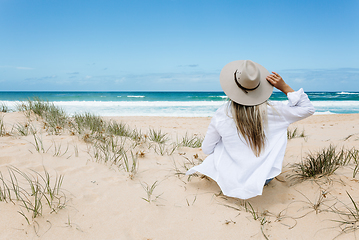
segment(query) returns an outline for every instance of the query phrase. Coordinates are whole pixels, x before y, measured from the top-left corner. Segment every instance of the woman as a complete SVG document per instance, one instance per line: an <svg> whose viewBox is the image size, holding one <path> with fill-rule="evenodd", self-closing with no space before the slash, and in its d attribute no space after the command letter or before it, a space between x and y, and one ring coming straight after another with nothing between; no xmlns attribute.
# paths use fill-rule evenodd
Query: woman
<svg viewBox="0 0 359 240"><path fill-rule="evenodd" d="M288 85L284 81L278 73L270 74L263 66L249 60L239 60L227 64L222 70L220 76L221 87L230 99L229 103L219 108L213 117L202 145L203 152L209 155L203 163L190 169L186 174L189 175L198 172L206 175L216 181L220 187L224 195L243 199L247 199L262 194L263 186L280 173L287 143L287 127L292 123L312 115L315 110L308 97L302 89L295 91ZM288 99L288 105L281 102L271 103L267 102L273 91L273 86L287 95Z"/></svg>

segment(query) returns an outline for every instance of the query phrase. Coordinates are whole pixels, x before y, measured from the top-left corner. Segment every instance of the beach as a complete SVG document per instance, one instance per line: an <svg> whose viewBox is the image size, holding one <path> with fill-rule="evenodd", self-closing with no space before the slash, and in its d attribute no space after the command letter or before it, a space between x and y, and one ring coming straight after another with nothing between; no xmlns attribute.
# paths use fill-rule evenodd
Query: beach
<svg viewBox="0 0 359 240"><path fill-rule="evenodd" d="M335 146L337 150L359 148L359 114L315 115L289 126L291 132L295 129L303 135L289 139L283 165L282 173L264 188L262 195L246 200L225 197L214 181L200 174L190 177L184 175L187 169L201 162L206 156L193 141L191 148L178 143L203 139L210 121L211 117L148 117L114 116L102 118L104 122L120 123L143 137L139 138L100 136L105 144L101 145L99 138L84 128L82 132L69 127L51 129L44 119L34 114L23 112L1 113L3 129L0 139L0 186L2 197L0 204L0 239L227 239L335 239L355 239L359 212L353 202L359 201L358 176L353 177L356 164L352 161L338 168L331 175L300 180L292 176L296 173L293 164L303 161L308 154ZM124 147L121 154L108 149L100 150L111 144ZM30 182L39 188L47 189L35 196ZM36 196L41 203L41 209L33 202ZM33 128L27 135L20 134L26 128ZM128 161L125 165L125 154Z"/></svg>

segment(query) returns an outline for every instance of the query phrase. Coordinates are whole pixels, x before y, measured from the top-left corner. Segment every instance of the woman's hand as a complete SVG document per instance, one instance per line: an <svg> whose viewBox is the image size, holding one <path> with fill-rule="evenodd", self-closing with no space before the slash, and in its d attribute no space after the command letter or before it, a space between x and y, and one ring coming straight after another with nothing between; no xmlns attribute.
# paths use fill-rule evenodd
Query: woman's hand
<svg viewBox="0 0 359 240"><path fill-rule="evenodd" d="M294 90L287 84L285 82L279 74L275 72L271 72L274 74L271 74L268 76L266 78L267 81L276 88L286 94L289 92L294 92Z"/></svg>

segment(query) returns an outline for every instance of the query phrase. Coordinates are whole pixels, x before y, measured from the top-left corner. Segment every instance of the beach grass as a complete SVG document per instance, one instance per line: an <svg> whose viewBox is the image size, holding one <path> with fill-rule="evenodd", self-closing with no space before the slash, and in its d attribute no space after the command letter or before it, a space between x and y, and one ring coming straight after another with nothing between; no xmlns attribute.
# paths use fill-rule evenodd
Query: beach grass
<svg viewBox="0 0 359 240"><path fill-rule="evenodd" d="M162 130L158 130L152 129L150 127L148 135L149 140L155 142L159 144L165 144L170 139L166 136L168 135L167 133L163 133Z"/></svg>
<svg viewBox="0 0 359 240"><path fill-rule="evenodd" d="M337 238L343 234L346 234L358 230L359 220L359 207L357 203L349 193L350 192L346 191L348 198L349 196L351 206L340 201L344 207L340 209L336 206L338 204L336 204L331 207L332 211L333 212L337 214L340 218L340 220L332 220L333 222L337 222L341 231L334 239Z"/></svg>
<svg viewBox="0 0 359 240"><path fill-rule="evenodd" d="M74 114L73 119L75 124L75 128L78 134L83 134L85 130L90 130L92 134L93 133L101 133L105 131L106 125L102 118L93 114L89 113L85 113L81 114Z"/></svg>
<svg viewBox="0 0 359 240"><path fill-rule="evenodd" d="M239 212L240 212L244 209L245 211L246 212L250 214L254 221L259 221L260 225L261 232L264 238L268 240L269 239L267 235L265 234L264 229L264 225L268 223L267 217L268 215L268 211L266 210L262 212L260 212L254 208L250 201L246 200L238 200L240 201L236 201L235 206L230 205L226 204L221 204L224 206L235 210ZM221 193L217 196L223 196ZM239 215L241 213L238 213L238 214Z"/></svg>
<svg viewBox="0 0 359 240"><path fill-rule="evenodd" d="M3 118L0 114L0 136L5 136L6 134L5 124L4 123Z"/></svg>
<svg viewBox="0 0 359 240"><path fill-rule="evenodd" d="M54 152L53 156L56 157L60 157L64 156L68 151L69 149L69 145L68 143L65 150L62 150L62 146L61 142L60 144L57 144L53 139L52 144L53 147L54 145Z"/></svg>
<svg viewBox="0 0 359 240"><path fill-rule="evenodd" d="M93 153L93 157L97 163L98 162L108 163L112 165L121 166L122 162L121 162L123 155L124 149L123 142L120 146L119 142L119 139L114 137L108 137L110 138L106 138L102 141L95 141L92 146Z"/></svg>
<svg viewBox="0 0 359 240"><path fill-rule="evenodd" d="M304 160L299 163L292 165L295 174L291 176L297 179L303 180L311 178L319 178L324 176L328 176L332 174L340 167L348 164L352 158L352 152L355 150L344 150L344 148L339 149L331 144L329 147L325 148L313 153L309 153Z"/></svg>
<svg viewBox="0 0 359 240"><path fill-rule="evenodd" d="M300 133L298 129L299 128L294 128L293 130L289 129L287 131L287 139L299 138L303 138L306 137L305 134L304 130Z"/></svg>
<svg viewBox="0 0 359 240"><path fill-rule="evenodd" d="M50 149L45 150L41 134L39 137L34 131L32 134L34 139L34 143L30 143L35 147L35 150L39 153L45 153Z"/></svg>
<svg viewBox="0 0 359 240"><path fill-rule="evenodd" d="M0 112L5 112L3 113L10 112L11 112L11 110L6 104L2 103L0 103Z"/></svg>
<svg viewBox="0 0 359 240"><path fill-rule="evenodd" d="M146 140L146 136L142 134L141 130L139 130L136 128L135 128L131 131L130 132L129 137L133 140L135 141L136 145L137 145Z"/></svg>
<svg viewBox="0 0 359 240"><path fill-rule="evenodd" d="M131 160L128 156L126 152L127 151L123 151L122 153L123 165L123 169L129 174L129 178L133 180L138 171L139 165L139 163L137 155L133 154L132 150L131 152L130 150L131 156Z"/></svg>
<svg viewBox="0 0 359 240"><path fill-rule="evenodd" d="M106 131L109 135L110 134L117 136L120 136L131 137L131 133L128 126L125 124L121 122L119 123L114 121L110 121L107 125L106 127Z"/></svg>
<svg viewBox="0 0 359 240"><path fill-rule="evenodd" d="M30 99L17 105L17 109L24 112L25 116L30 120L32 113L38 118L44 119L44 126L48 133L57 135L61 133L61 132L65 127L68 121L68 117L65 111L61 108L54 105L54 104L47 101L44 101L37 97L32 98L34 99Z"/></svg>
<svg viewBox="0 0 359 240"><path fill-rule="evenodd" d="M200 136L196 135L189 136L186 131L186 133L182 138L179 144L180 146L185 147L195 148L199 148L203 145L202 144L204 138Z"/></svg>
<svg viewBox="0 0 359 240"><path fill-rule="evenodd" d="M149 203L150 203L157 200L161 195L162 194L154 196L153 197L153 193L155 189L158 185L158 181L156 181L151 185L150 185L146 183L141 183L141 184L143 188L146 192L147 196L147 198L141 198L144 200L148 202Z"/></svg>
<svg viewBox="0 0 359 240"><path fill-rule="evenodd" d="M17 168L12 166L9 166L8 171L9 179L5 179L2 173L0 171L0 201L11 202L15 204L19 204L20 208L18 212L20 214L25 218L28 224L32 223L29 219L33 220L38 217L43 215L45 207L46 205L49 213L56 212L66 206L66 196L62 191L61 187L64 177L63 175L56 176L55 181L51 177L48 171L44 167L44 173L43 175L33 170L31 171L33 174L24 172ZM25 209L27 213L23 213Z"/></svg>
<svg viewBox="0 0 359 240"><path fill-rule="evenodd" d="M46 123L45 126L46 128L49 133L57 135L60 134L65 127L68 122L68 117L65 111L62 109L53 105L54 104L49 104L49 109L47 113L46 111L45 118Z"/></svg>
<svg viewBox="0 0 359 240"><path fill-rule="evenodd" d="M12 132L18 135L22 136L26 136L33 133L36 133L36 129L30 124L32 123L24 123L26 124L17 123L17 124L13 126Z"/></svg>
<svg viewBox="0 0 359 240"><path fill-rule="evenodd" d="M352 148L350 152L351 158L351 160L354 164L353 174L353 178L355 178L359 170L359 150L358 150L354 148L353 149Z"/></svg>

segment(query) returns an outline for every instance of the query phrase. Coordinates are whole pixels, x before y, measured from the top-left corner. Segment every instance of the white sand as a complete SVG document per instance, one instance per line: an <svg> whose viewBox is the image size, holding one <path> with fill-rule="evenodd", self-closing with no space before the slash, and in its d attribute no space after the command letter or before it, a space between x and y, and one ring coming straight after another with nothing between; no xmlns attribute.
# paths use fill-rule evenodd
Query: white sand
<svg viewBox="0 0 359 240"><path fill-rule="evenodd" d="M350 193L354 200L359 200L359 191L358 178L352 178L354 164L339 168L332 176L295 184L289 177L293 172L290 165L301 160L311 151L316 151L333 144L339 147L359 149L359 114L349 115L317 115L301 121L290 127L305 131L306 138L289 139L282 173L265 188L262 195L247 201L247 212L243 200L218 195L221 191L215 182L207 178L193 177L188 181L187 176L177 174L176 168L183 173L187 170L182 166L190 160L197 162L196 153L200 159L206 158L200 149L184 148L177 149L172 155L158 155L144 143L142 150L145 156L139 159L139 170L132 180L124 170L108 164L95 162L88 152L92 151L91 146L78 137L66 133L56 136L47 134L42 128L42 123L36 121L32 123L40 132L46 153L38 153L35 149L33 135L21 136L15 134L0 137L0 170L5 179L9 180L8 167L13 166L27 173L32 169L42 174L44 166L53 179L58 175L65 175L61 190L66 198L66 205L56 213L51 213L45 206L42 216L33 219L20 202L0 202L0 239L167 239L265 239L264 234L269 239L332 239L342 233L338 222L332 221L342 219L333 209L347 210L343 205L353 208L346 191ZM110 117L114 120L122 121L147 133L149 128L160 129L170 135L170 142L175 142L186 133L204 136L211 118L132 117ZM13 127L15 123L27 121L22 113L2 113L8 133ZM150 185L157 181L158 185L154 189L151 203L144 200L147 196L143 186ZM355 232L341 234L337 239L355 239ZM68 150L63 156L55 156L54 142L58 148L61 144L61 154ZM22 211L29 217L30 226L18 211ZM324 201L315 209L315 204L321 195ZM21 180L19 184L25 186L25 181ZM352 224L348 230L357 228ZM251 213L251 205L256 213ZM78 157L75 153L78 148Z"/></svg>

